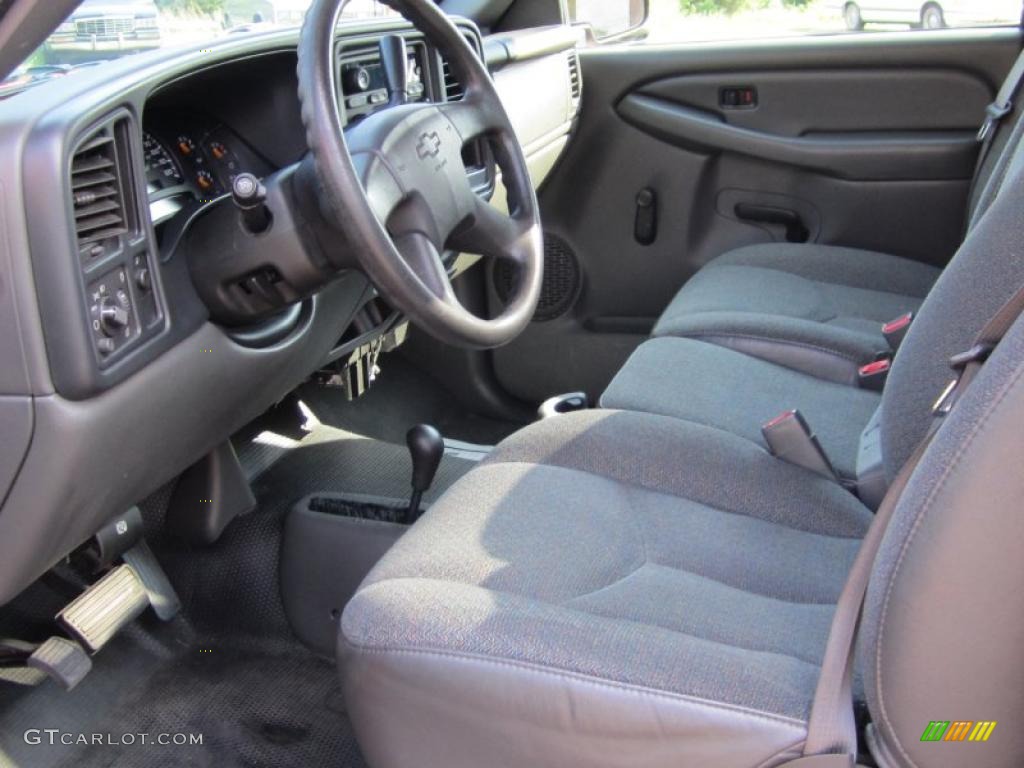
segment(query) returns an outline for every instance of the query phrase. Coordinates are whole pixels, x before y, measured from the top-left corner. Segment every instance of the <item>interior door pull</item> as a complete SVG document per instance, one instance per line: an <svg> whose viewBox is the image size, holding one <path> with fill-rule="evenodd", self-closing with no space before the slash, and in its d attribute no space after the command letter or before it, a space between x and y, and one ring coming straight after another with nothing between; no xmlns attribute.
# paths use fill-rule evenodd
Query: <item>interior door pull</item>
<svg viewBox="0 0 1024 768"><path fill-rule="evenodd" d="M637 194L634 227L634 237L639 244L647 246L652 244L657 236L657 199L655 191L650 188L644 188Z"/></svg>
<svg viewBox="0 0 1024 768"><path fill-rule="evenodd" d="M792 210L770 206L748 203L736 203L734 210L737 218L746 221L783 225L786 230L786 238L787 242L803 243L809 240L809 232L798 213Z"/></svg>

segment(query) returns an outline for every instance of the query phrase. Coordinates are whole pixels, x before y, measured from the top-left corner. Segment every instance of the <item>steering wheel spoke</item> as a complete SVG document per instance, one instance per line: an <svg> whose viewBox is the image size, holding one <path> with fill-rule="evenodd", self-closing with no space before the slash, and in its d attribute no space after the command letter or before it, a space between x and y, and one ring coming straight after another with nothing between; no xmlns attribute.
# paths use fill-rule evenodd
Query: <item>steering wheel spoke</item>
<svg viewBox="0 0 1024 768"><path fill-rule="evenodd" d="M393 236L394 243L405 263L434 297L447 304L458 305L447 271L439 252L429 237L420 232L408 232Z"/></svg>
<svg viewBox="0 0 1024 768"><path fill-rule="evenodd" d="M480 198L476 198L472 215L449 239L449 246L463 252L478 254L487 257L522 264L529 258L532 249L538 245L532 241L536 231L532 221L506 214Z"/></svg>
<svg viewBox="0 0 1024 768"><path fill-rule="evenodd" d="M378 153L367 150L352 154L352 162L364 191L368 203L380 222L386 222L403 200L403 191L391 173L383 157Z"/></svg>

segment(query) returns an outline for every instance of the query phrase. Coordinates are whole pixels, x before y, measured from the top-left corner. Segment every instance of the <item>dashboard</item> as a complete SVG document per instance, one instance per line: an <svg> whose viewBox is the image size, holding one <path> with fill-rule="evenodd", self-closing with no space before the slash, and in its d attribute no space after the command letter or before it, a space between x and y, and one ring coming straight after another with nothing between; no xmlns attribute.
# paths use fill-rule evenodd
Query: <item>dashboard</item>
<svg viewBox="0 0 1024 768"><path fill-rule="evenodd" d="M247 172L263 177L272 171L272 166L243 141L233 130L215 119L200 113L183 117L172 115L147 115L149 129L142 134L146 180L146 189L152 221L158 227L181 211L189 201L211 201L229 192L236 175Z"/></svg>
<svg viewBox="0 0 1024 768"><path fill-rule="evenodd" d="M296 297L287 310L243 328L213 322L183 244L195 222L229 208L232 180L241 172L258 177L300 172L307 150L296 89L298 30L280 30L246 36L231 36L203 47L156 50L113 61L0 102L0 325L9 332L0 335L0 558L0 605L6 602L116 516L171 481L324 366L378 341L398 320L358 268L345 269L321 291ZM336 59L339 107L349 125L388 105L388 93L377 50L382 37L401 35L407 44L410 98L438 102L460 99L463 90L441 54L404 20L346 22L338 29ZM580 102L572 84L571 36L564 47L543 49L546 68L504 66L496 80L522 115L511 117L529 158L535 143L546 173L557 154L539 146L563 147ZM470 145L462 157L473 188L486 197L497 188L497 173L485 147ZM456 22L479 56L484 43L471 21Z"/></svg>
<svg viewBox="0 0 1024 768"><path fill-rule="evenodd" d="M148 199L154 224L158 226L182 210L189 200L208 201L228 193L236 176L241 173L251 173L261 178L275 170L274 163L249 144L221 119L202 112L185 112L175 109L161 110L158 98L147 110L144 123L143 146ZM352 49L339 48L340 98L349 124L386 105L389 99L386 79L378 52L372 46ZM424 42L412 42L408 50L409 102L430 101L427 84L429 76L428 47Z"/></svg>

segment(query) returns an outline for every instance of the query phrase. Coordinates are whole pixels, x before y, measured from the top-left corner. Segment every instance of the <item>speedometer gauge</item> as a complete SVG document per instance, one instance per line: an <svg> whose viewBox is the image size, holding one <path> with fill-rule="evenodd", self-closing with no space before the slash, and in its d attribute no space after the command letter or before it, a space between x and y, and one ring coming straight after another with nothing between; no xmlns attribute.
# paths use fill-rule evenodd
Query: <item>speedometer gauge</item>
<svg viewBox="0 0 1024 768"><path fill-rule="evenodd" d="M147 184L151 192L179 185L184 183L184 178L180 169L168 150L154 137L148 133L143 133L143 140Z"/></svg>

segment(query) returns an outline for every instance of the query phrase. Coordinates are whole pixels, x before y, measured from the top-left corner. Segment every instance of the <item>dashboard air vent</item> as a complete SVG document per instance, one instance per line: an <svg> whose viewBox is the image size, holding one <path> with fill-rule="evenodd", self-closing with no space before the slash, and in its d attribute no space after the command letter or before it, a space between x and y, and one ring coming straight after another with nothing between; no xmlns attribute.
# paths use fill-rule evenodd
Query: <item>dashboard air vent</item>
<svg viewBox="0 0 1024 768"><path fill-rule="evenodd" d="M581 98L582 82L581 76L579 56L576 50L570 50L568 53L568 66L572 97L575 101Z"/></svg>
<svg viewBox="0 0 1024 768"><path fill-rule="evenodd" d="M442 69L446 102L450 102L460 100L464 95L464 89L446 58L442 60Z"/></svg>
<svg viewBox="0 0 1024 768"><path fill-rule="evenodd" d="M72 158L71 171L71 189L75 230L78 246L83 257L97 257L117 247L119 238L128 232L128 224L114 125L109 125L83 142Z"/></svg>

